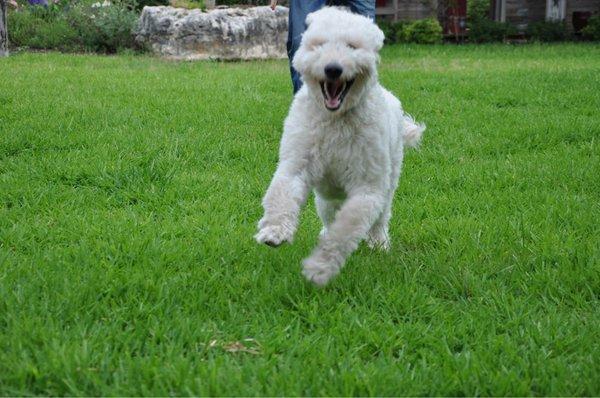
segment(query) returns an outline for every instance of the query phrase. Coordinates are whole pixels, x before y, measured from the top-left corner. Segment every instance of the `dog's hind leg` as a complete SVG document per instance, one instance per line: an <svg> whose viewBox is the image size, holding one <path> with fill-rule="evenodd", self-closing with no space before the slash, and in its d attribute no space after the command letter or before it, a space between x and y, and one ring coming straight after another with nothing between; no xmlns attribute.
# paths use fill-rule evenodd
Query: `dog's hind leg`
<svg viewBox="0 0 600 398"><path fill-rule="evenodd" d="M391 206L392 200L390 198L385 205L384 209L369 231L367 238L367 243L370 248L386 251L390 250L389 225L389 221L391 217Z"/></svg>
<svg viewBox="0 0 600 398"><path fill-rule="evenodd" d="M395 165L390 177L390 191L386 197L382 213L369 231L367 241L368 246L373 249L378 249L386 251L390 250L391 243L389 235L389 223L392 213L392 203L394 198L394 194L397 188L401 171L403 152L399 152L400 156L395 161Z"/></svg>

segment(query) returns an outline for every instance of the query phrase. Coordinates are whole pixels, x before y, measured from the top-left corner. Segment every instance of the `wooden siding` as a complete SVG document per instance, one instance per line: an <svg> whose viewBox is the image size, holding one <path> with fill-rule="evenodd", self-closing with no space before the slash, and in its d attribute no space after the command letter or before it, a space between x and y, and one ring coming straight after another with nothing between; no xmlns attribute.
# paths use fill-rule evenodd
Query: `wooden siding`
<svg viewBox="0 0 600 398"><path fill-rule="evenodd" d="M427 18L432 17L437 17L437 1L433 0L398 0L398 20L411 20Z"/></svg>
<svg viewBox="0 0 600 398"><path fill-rule="evenodd" d="M395 20L415 20L433 17L437 17L438 4L438 0L387 0L384 5L378 5L382 2L378 2L376 14L383 17L387 16L391 17Z"/></svg>
<svg viewBox="0 0 600 398"><path fill-rule="evenodd" d="M520 31L524 31L529 23L545 20L546 14L546 1L542 0L506 0L506 21L517 27ZM572 29L573 11L589 11L593 13L600 13L600 0L566 0L566 10L565 21L569 29Z"/></svg>
<svg viewBox="0 0 600 398"><path fill-rule="evenodd" d="M377 14L380 16L387 16L391 17L395 20L413 20L433 17L437 17L440 21L444 20L448 0L386 0L386 6L377 6ZM546 0L505 0L505 20L524 32L529 23L546 20ZM589 11L593 14L600 13L600 0L566 0L566 10L565 21L569 29L572 29L573 11ZM491 0L492 10L491 14L494 19L499 20L500 16L493 11L495 2L502 0Z"/></svg>
<svg viewBox="0 0 600 398"><path fill-rule="evenodd" d="M539 21L545 19L545 14L546 4L544 0L506 0L506 22L508 22L515 26L519 31L524 31L529 23Z"/></svg>

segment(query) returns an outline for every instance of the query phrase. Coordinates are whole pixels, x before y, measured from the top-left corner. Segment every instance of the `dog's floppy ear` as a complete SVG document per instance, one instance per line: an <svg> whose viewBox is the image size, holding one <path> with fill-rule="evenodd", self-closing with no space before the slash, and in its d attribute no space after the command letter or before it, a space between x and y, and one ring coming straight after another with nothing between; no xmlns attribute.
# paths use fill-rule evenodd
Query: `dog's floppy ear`
<svg viewBox="0 0 600 398"><path fill-rule="evenodd" d="M373 24L373 34L374 38L373 42L375 43L375 47L376 51L378 51L383 47L385 36L382 30L374 23Z"/></svg>
<svg viewBox="0 0 600 398"><path fill-rule="evenodd" d="M315 13L313 12L311 13L309 13L306 18L305 23L307 27L311 24L314 18L313 14Z"/></svg>

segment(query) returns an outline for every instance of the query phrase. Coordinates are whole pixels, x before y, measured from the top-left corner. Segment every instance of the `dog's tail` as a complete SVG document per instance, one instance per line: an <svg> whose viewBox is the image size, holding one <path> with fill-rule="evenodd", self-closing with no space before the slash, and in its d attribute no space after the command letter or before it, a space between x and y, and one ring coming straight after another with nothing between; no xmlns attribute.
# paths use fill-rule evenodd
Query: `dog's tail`
<svg viewBox="0 0 600 398"><path fill-rule="evenodd" d="M415 120L408 114L404 113L402 122L403 124L403 140L405 145L409 147L417 147L421 140L424 130L425 132L426 127L424 124L415 122Z"/></svg>

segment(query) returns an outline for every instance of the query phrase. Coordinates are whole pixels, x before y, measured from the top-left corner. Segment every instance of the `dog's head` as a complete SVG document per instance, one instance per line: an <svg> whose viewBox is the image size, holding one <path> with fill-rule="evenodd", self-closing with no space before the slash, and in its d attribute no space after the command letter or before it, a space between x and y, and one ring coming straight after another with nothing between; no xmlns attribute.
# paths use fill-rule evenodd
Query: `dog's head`
<svg viewBox="0 0 600 398"><path fill-rule="evenodd" d="M311 95L318 97L326 109L333 112L353 107L359 102L367 88L377 80L377 72L378 52L383 45L384 35L374 22L368 18L337 7L327 7L308 15L306 22L308 26L293 60L293 66L300 74Z"/></svg>

